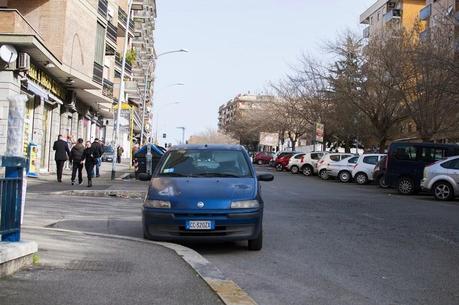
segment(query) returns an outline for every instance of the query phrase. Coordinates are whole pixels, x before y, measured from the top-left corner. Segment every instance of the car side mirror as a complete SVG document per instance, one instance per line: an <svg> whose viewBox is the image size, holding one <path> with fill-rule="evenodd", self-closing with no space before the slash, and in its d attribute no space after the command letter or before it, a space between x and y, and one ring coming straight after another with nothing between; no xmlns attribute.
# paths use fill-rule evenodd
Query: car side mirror
<svg viewBox="0 0 459 305"><path fill-rule="evenodd" d="M274 176L271 174L259 174L261 175L257 175L257 180L260 181L265 181L267 182L272 181L274 180Z"/></svg>

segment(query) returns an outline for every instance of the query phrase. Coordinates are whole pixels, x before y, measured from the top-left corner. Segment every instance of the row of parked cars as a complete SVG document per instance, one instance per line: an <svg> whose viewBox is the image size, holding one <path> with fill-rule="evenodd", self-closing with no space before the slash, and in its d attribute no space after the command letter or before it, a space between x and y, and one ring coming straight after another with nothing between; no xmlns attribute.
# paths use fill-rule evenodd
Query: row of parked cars
<svg viewBox="0 0 459 305"><path fill-rule="evenodd" d="M417 193L423 190L431 192L437 200L446 201L459 196L459 145L447 144L421 143L395 142L389 146L388 154L371 153L360 155L348 153L320 152L279 152L275 154L260 152L255 154L253 160L257 164L268 164L280 171L288 170L293 174L301 173L306 176L316 175L325 180L334 178L344 183L354 181L358 184L363 185L374 182L382 188L396 188L400 194L408 195Z"/></svg>

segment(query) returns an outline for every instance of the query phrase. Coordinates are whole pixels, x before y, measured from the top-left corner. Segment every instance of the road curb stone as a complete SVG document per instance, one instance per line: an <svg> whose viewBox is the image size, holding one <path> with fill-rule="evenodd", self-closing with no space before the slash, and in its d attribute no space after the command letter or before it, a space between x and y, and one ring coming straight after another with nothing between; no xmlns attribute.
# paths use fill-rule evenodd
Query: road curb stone
<svg viewBox="0 0 459 305"><path fill-rule="evenodd" d="M248 294L233 281L225 278L224 274L220 270L201 255L195 251L187 247L180 245L171 243L151 241L143 239L118 235L107 234L73 230L61 229L47 227L31 226L22 226L23 229L42 230L54 231L58 232L78 234L82 234L101 237L118 239L158 245L169 249L173 251L185 261L206 283L217 295L225 305L258 305Z"/></svg>

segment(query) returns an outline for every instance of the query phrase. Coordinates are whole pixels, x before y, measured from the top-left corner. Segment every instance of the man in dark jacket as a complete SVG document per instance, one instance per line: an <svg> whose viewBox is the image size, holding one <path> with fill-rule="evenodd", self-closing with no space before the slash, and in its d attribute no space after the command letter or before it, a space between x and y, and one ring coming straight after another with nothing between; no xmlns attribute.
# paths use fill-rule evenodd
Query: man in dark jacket
<svg viewBox="0 0 459 305"><path fill-rule="evenodd" d="M95 164L94 164L96 168L96 177L99 177L100 175L99 168L101 164L101 158L104 151L103 152L103 147L99 141L99 140L97 137L91 145L91 147L93 150L94 155L95 159Z"/></svg>
<svg viewBox="0 0 459 305"><path fill-rule="evenodd" d="M84 150L82 158L81 163L84 162L84 164L87 174L88 183L88 187L92 187L92 178L94 174L94 166L96 162L96 155L93 146L92 146L90 141L86 141L86 147Z"/></svg>
<svg viewBox="0 0 459 305"><path fill-rule="evenodd" d="M72 170L71 182L73 186L74 185L77 172L78 172L78 183L81 184L83 180L82 175L83 164L82 163L83 155L85 148L83 144L83 139L79 138L76 145L73 147L70 153L70 161L73 163Z"/></svg>
<svg viewBox="0 0 459 305"><path fill-rule="evenodd" d="M57 180L58 182L62 182L62 178L63 168L65 163L70 155L70 150L67 142L63 140L63 139L62 135L58 135L58 140L54 142L53 149L55 152L55 160L57 168Z"/></svg>

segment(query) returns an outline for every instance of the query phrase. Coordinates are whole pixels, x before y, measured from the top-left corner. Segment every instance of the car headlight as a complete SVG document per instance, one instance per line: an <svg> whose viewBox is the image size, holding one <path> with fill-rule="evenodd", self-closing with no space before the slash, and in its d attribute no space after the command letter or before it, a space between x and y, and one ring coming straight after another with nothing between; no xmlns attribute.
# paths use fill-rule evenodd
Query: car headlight
<svg viewBox="0 0 459 305"><path fill-rule="evenodd" d="M144 203L144 207L155 208L160 208L169 209L171 208L171 204L169 201L157 200L145 200Z"/></svg>
<svg viewBox="0 0 459 305"><path fill-rule="evenodd" d="M259 204L257 200L245 200L243 201L233 201L231 204L231 208L234 209L243 209L254 208L258 208L259 206Z"/></svg>

